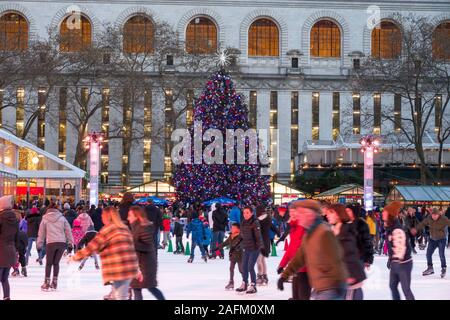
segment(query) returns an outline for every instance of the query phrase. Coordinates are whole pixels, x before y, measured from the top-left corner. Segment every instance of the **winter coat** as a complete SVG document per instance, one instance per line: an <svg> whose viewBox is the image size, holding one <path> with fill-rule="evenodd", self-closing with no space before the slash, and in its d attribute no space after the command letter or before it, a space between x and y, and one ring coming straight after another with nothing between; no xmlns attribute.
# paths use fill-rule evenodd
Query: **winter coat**
<svg viewBox="0 0 450 320"><path fill-rule="evenodd" d="M39 214L29 214L26 216L27 224L27 234L28 238L37 238L38 236L39 227L41 222L42 218Z"/></svg>
<svg viewBox="0 0 450 320"><path fill-rule="evenodd" d="M214 232L216 232L220 231L225 232L225 230L228 224L228 215L223 208L220 208L215 210L212 214L213 224L212 228Z"/></svg>
<svg viewBox="0 0 450 320"><path fill-rule="evenodd" d="M276 235L280 236L279 227L278 221L273 217L272 216L271 223L272 223L271 227L269 231L269 235L270 241L273 241Z"/></svg>
<svg viewBox="0 0 450 320"><path fill-rule="evenodd" d="M205 246L209 246L211 244L213 236L211 230L207 224L206 226L203 222L203 239L201 243Z"/></svg>
<svg viewBox="0 0 450 320"><path fill-rule="evenodd" d="M262 239L260 223L253 215L249 220L243 219L241 225L241 236L243 240L242 243L242 249L250 251L261 250L265 247Z"/></svg>
<svg viewBox="0 0 450 320"><path fill-rule="evenodd" d="M345 284L348 277L348 271L343 256L343 252L339 242L329 227L319 218L307 231L295 256L288 265L282 275L283 279L288 279L292 275L297 272L299 268L306 267L309 281L313 289L320 291L337 288Z"/></svg>
<svg viewBox="0 0 450 320"><path fill-rule="evenodd" d="M240 234L239 234L233 238L231 234L224 242L219 245L217 249L220 250L227 246L229 247L229 258L231 262L235 262L238 263L242 261L242 248L241 246L242 242L242 238Z"/></svg>
<svg viewBox="0 0 450 320"><path fill-rule="evenodd" d="M369 216L367 216L365 220L368 226L370 235L375 236L376 236L377 228L375 219Z"/></svg>
<svg viewBox="0 0 450 320"><path fill-rule="evenodd" d="M262 240L263 240L263 248L260 252L266 257L268 257L270 253L271 245L269 233L271 229L272 225L271 219L269 215L267 214L262 214L262 215L258 217L259 224L260 224Z"/></svg>
<svg viewBox="0 0 450 320"><path fill-rule="evenodd" d="M72 232L72 234L74 242L74 246L78 247L78 246L80 242L84 236L85 233L83 233L82 227L73 227Z"/></svg>
<svg viewBox="0 0 450 320"><path fill-rule="evenodd" d="M280 267L285 268L288 264L294 257L297 251L301 247L302 240L305 234L305 229L299 225L295 222L290 222L290 242L279 264ZM297 273L302 272L306 272L306 268L302 267L296 271Z"/></svg>
<svg viewBox="0 0 450 320"><path fill-rule="evenodd" d="M171 219L167 216L166 215L163 219L162 224L163 222L163 231L166 232L170 232L171 223Z"/></svg>
<svg viewBox="0 0 450 320"><path fill-rule="evenodd" d="M355 280L354 284L359 283L366 279L363 262L360 259L360 252L358 248L357 241L358 235L356 227L353 223L345 223L340 226L339 234L336 236L340 243L343 250L344 258L350 278L354 278Z"/></svg>
<svg viewBox="0 0 450 320"><path fill-rule="evenodd" d="M119 206L119 213L122 221L127 225L128 225L128 219L127 221L128 216L128 212L130 207L134 205L131 203L120 203Z"/></svg>
<svg viewBox="0 0 450 320"><path fill-rule="evenodd" d="M72 246L74 242L70 226L67 220L63 216L61 212L51 207L43 217L40 226L38 234L37 244L37 248L41 249L45 241L47 244L52 243L67 243Z"/></svg>
<svg viewBox="0 0 450 320"><path fill-rule="evenodd" d="M26 235L27 233L28 227L27 222L25 218L24 218L20 220L19 225L19 230L25 233Z"/></svg>
<svg viewBox="0 0 450 320"><path fill-rule="evenodd" d="M76 218L80 220L83 235L86 233L89 227L90 226L94 226L93 222L91 218L88 213L83 212Z"/></svg>
<svg viewBox="0 0 450 320"><path fill-rule="evenodd" d="M197 218L191 221L187 226L187 238L192 232L192 242L194 242L198 244L202 244L205 235L203 223Z"/></svg>
<svg viewBox="0 0 450 320"><path fill-rule="evenodd" d="M157 287L157 280L156 276L157 272L157 256L155 244L153 238L154 229L152 224L148 225L142 225L138 223L134 223L131 227L135 249L138 258L139 268L143 276L143 281L141 282L134 278L131 284L131 288L148 288Z"/></svg>
<svg viewBox="0 0 450 320"><path fill-rule="evenodd" d="M162 214L159 208L154 205L149 205L145 207L145 208L147 215L148 220L152 222L154 227L155 235L160 231L162 231L163 227Z"/></svg>
<svg viewBox="0 0 450 320"><path fill-rule="evenodd" d="M398 219L395 219L392 226L386 228L386 236L388 251L389 261L388 265L391 262L405 263L411 260L411 246L408 235L402 227Z"/></svg>
<svg viewBox="0 0 450 320"><path fill-rule="evenodd" d="M447 233L446 232L447 228L445 227L450 227L450 219L449 219L445 216L441 215L437 220L433 220L431 215L430 215L425 219L419 224L418 223L417 229L418 231L422 230L425 226L429 227L430 234L430 238L433 240L440 240L446 238Z"/></svg>
<svg viewBox="0 0 450 320"><path fill-rule="evenodd" d="M91 241L94 239L98 232L95 230L88 230L81 240L79 242L77 247L78 249L79 250L84 247L88 245L90 241Z"/></svg>
<svg viewBox="0 0 450 320"><path fill-rule="evenodd" d="M129 229L111 224L102 228L95 237L84 249L77 251L73 258L75 261L79 261L96 253L99 253L102 261L102 277L105 285L115 281L128 280L134 279L137 275L138 269L138 259L134 247L133 237Z"/></svg>
<svg viewBox="0 0 450 320"><path fill-rule="evenodd" d="M101 208L97 208L91 216L92 221L94 225L94 229L97 231L101 231L100 230L104 225L101 218L102 214L102 210Z"/></svg>
<svg viewBox="0 0 450 320"><path fill-rule="evenodd" d="M72 229L73 225L73 221L77 218L77 214L73 209L69 209L64 211L64 216L69 223L69 224Z"/></svg>
<svg viewBox="0 0 450 320"><path fill-rule="evenodd" d="M352 223L356 229L356 235L357 245L359 252L360 260L368 264L373 264L374 254L374 250L373 241L369 229L368 225L363 218L358 218Z"/></svg>
<svg viewBox="0 0 450 320"><path fill-rule="evenodd" d="M16 216L15 211L7 209L0 211L0 268L9 268L15 264L16 260L17 250L19 246L19 223Z"/></svg>
<svg viewBox="0 0 450 320"><path fill-rule="evenodd" d="M231 222L235 222L240 223L241 219L241 213L240 209L236 206L233 206L230 211L229 215L229 219Z"/></svg>
<svg viewBox="0 0 450 320"><path fill-rule="evenodd" d="M178 221L177 220L174 224L173 234L177 237L182 237L184 232L183 228L183 224L182 224Z"/></svg>

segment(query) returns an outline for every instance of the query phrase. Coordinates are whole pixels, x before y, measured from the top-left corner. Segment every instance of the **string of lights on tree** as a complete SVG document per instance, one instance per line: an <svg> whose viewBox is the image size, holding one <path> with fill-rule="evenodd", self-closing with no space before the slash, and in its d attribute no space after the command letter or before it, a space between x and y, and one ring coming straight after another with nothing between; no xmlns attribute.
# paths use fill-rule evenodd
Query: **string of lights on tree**
<svg viewBox="0 0 450 320"><path fill-rule="evenodd" d="M258 204L266 204L271 201L269 181L269 176L261 175L262 164L247 164L250 156L248 149L248 140L246 140L246 164L227 164L224 156L223 164L183 164L176 166L173 180L177 193L178 200L184 203L192 203L201 202L219 197L226 197L236 200L245 205ZM242 96L236 93L232 79L223 69L214 74L207 82L203 91L196 101L194 109L194 121L201 121L203 132L211 128L220 130L225 138L226 129L241 129L245 131L249 128L248 113L247 107ZM193 138L193 126L189 129ZM194 163L193 158L194 153L192 150L192 163Z"/></svg>

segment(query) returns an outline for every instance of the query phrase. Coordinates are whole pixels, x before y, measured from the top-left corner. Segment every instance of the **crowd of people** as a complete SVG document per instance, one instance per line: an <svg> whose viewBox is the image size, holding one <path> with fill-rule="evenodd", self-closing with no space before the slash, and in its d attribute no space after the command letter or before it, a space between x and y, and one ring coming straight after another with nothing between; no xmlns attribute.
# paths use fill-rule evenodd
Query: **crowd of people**
<svg viewBox="0 0 450 320"><path fill-rule="evenodd" d="M189 206L177 204L162 208L153 204L137 205L131 193L125 193L121 202L107 203L100 201L99 206L61 202L53 196L43 203L31 202L26 209L15 204L12 196L0 197L0 277L4 299L10 299L9 275L27 277L27 266L36 243L36 262L45 267L42 291L57 291L61 259L67 254L70 263L79 262L80 273L87 262L92 257L96 269L101 269L103 283L111 286L111 292L103 299L120 300L132 299L143 300L142 289L147 289L157 300L165 300L164 295L158 288L157 274L158 266L158 249L163 249L172 244L172 237L176 238L174 254L185 254L188 244L182 243L185 235L190 241L190 255L187 263L193 263L197 247L204 262L217 259L225 259L225 248L228 248L229 268L229 281L224 288L238 294L255 295L258 287L269 285L266 260L275 246L285 240L285 250L277 269L279 276L277 288L284 291L284 282L292 282L292 300L360 300L364 299L363 286L367 271L373 263L375 254L388 256L389 284L393 300L400 300L399 283L406 299L413 300L414 295L411 289L411 275L414 254L426 248L427 266L423 276L434 274L432 255L438 248L441 265L441 277L445 277L446 271L445 249L449 244L450 209L404 207L402 203L394 201L380 210L366 212L357 204L323 203L312 200L293 201L288 207L266 206L241 206L237 204L227 208L215 203L209 208L197 203ZM234 286L236 266L242 279L241 285Z"/></svg>

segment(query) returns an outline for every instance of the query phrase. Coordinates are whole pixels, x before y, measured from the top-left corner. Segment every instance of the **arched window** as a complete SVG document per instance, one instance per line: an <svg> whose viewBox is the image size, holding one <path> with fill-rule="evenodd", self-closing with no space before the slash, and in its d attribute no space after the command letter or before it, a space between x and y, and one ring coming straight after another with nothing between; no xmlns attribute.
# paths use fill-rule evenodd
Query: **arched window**
<svg viewBox="0 0 450 320"><path fill-rule="evenodd" d="M12 12L4 14L0 18L0 51L13 51L26 50L28 47L28 24L26 20L22 15L17 13Z"/></svg>
<svg viewBox="0 0 450 320"><path fill-rule="evenodd" d="M63 20L60 27L60 50L63 52L77 52L88 48L91 46L92 36L92 29L90 21L86 17L82 15L78 17L74 17L70 15Z"/></svg>
<svg viewBox="0 0 450 320"><path fill-rule="evenodd" d="M314 24L311 30L310 39L310 48L312 57L337 58L341 57L341 33L339 28L337 24L329 20L320 20Z"/></svg>
<svg viewBox="0 0 450 320"><path fill-rule="evenodd" d="M372 34L372 40L371 53L372 57L383 59L393 59L399 57L401 53L401 31L399 27L394 23L390 21L382 21L379 26L373 29Z"/></svg>
<svg viewBox="0 0 450 320"><path fill-rule="evenodd" d="M450 60L450 21L446 21L438 25L434 31L433 36L432 48L433 50L433 57L439 59L443 59Z"/></svg>
<svg viewBox="0 0 450 320"><path fill-rule="evenodd" d="M153 52L154 46L153 47L154 33L154 26L151 20L147 17L140 15L138 15L131 18L125 23L124 27L123 42L123 46L124 52L129 53L149 53Z"/></svg>
<svg viewBox="0 0 450 320"><path fill-rule="evenodd" d="M213 21L207 18L203 17L196 17L190 21L187 27L186 34L186 49L188 53L195 54L209 54L217 52L217 28Z"/></svg>
<svg viewBox="0 0 450 320"><path fill-rule="evenodd" d="M275 57L279 56L279 30L276 24L271 20L266 18L262 18L257 20L252 23L249 29L248 42L248 56L270 56Z"/></svg>

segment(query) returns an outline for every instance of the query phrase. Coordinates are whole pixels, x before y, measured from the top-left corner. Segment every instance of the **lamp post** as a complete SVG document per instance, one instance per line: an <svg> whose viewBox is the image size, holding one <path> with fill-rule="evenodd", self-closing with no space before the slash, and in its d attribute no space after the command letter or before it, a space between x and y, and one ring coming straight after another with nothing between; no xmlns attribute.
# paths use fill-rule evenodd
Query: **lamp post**
<svg viewBox="0 0 450 320"><path fill-rule="evenodd" d="M361 151L364 155L364 205L366 212L373 210L373 172L374 154L379 152L379 148L380 142L377 138L372 135L368 135L361 138L360 142L361 146Z"/></svg>
<svg viewBox="0 0 450 320"><path fill-rule="evenodd" d="M89 173L90 177L89 182L89 190L90 188L89 197L89 201L90 205L98 206L99 176L99 167L100 151L102 148L103 134L98 132L90 132L84 140L86 149L89 150Z"/></svg>

